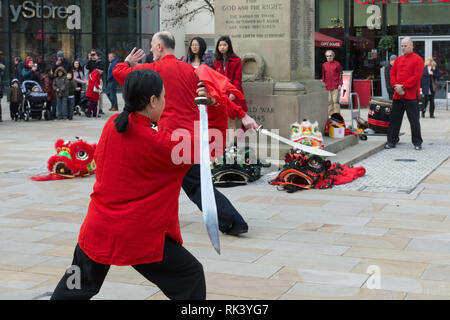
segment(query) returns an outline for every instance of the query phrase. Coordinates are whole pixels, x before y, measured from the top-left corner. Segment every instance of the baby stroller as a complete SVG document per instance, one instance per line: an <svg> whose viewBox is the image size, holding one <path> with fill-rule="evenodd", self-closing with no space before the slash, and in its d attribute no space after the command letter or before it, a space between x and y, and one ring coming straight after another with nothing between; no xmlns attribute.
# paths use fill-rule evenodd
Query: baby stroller
<svg viewBox="0 0 450 320"><path fill-rule="evenodd" d="M35 81L28 80L23 82L21 88L23 96L23 102L21 106L19 111L21 120L29 121L31 117L31 119L41 120L43 111L45 120L51 120L51 111L47 109L44 110L44 106L46 105L47 97L47 93L45 93L39 83Z"/></svg>

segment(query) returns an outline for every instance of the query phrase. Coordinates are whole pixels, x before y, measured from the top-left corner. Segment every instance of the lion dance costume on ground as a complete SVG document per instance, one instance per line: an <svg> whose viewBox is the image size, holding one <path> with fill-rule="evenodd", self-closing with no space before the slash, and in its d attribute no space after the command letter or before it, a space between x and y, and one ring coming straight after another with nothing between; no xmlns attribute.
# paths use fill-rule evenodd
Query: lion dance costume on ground
<svg viewBox="0 0 450 320"><path fill-rule="evenodd" d="M306 189L323 189L332 188L333 185L345 184L365 175L366 171L364 167L353 167L325 160L321 156L307 154L298 149L292 149L286 154L285 161L285 166L276 178L268 183L272 185L278 186L280 190L284 190L290 193Z"/></svg>
<svg viewBox="0 0 450 320"><path fill-rule="evenodd" d="M96 148L96 144L90 144L77 137L77 141L66 141L60 138L55 144L56 155L49 158L47 167L50 172L48 175L31 177L31 179L35 181L47 181L67 179L88 176L95 174L96 167L94 159L94 153Z"/></svg>

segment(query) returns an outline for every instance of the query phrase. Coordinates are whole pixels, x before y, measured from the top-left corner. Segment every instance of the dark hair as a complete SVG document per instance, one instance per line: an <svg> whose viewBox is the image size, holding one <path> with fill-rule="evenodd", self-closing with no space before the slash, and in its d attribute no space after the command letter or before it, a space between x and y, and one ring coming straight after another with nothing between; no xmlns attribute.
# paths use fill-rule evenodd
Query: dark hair
<svg viewBox="0 0 450 320"><path fill-rule="evenodd" d="M230 58L234 53L233 47L232 46L231 39L227 36L221 36L218 40L216 46L215 53L215 57L217 60L221 60L223 59L223 55L219 52L218 48L221 41L225 41L228 45L228 50L226 54L226 59Z"/></svg>
<svg viewBox="0 0 450 320"><path fill-rule="evenodd" d="M206 43L204 39L200 37L194 37L190 42L187 55L190 61L192 62L195 58L195 54L192 52L191 47L193 41L196 40L199 44L199 56L200 60L201 60L207 48L207 47Z"/></svg>
<svg viewBox="0 0 450 320"><path fill-rule="evenodd" d="M166 49L175 49L175 41L174 37L169 34L162 32L158 34L159 41L160 40Z"/></svg>
<svg viewBox="0 0 450 320"><path fill-rule="evenodd" d="M144 110L150 102L152 96L160 97L163 87L163 80L157 72L147 69L141 69L130 72L126 79L123 90L123 96L125 103L124 110L114 121L117 132L122 133L128 130L129 114L138 111Z"/></svg>
<svg viewBox="0 0 450 320"><path fill-rule="evenodd" d="M78 70L83 71L83 67L80 61L81 60L75 59L72 63L72 70L77 70L80 69ZM79 64L79 68L77 69L75 67L75 62L78 62Z"/></svg>

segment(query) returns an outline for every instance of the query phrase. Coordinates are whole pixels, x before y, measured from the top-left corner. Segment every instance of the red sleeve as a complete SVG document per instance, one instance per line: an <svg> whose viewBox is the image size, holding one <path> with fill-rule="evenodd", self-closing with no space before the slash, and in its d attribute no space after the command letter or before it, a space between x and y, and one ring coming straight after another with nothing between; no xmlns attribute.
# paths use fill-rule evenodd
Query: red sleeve
<svg viewBox="0 0 450 320"><path fill-rule="evenodd" d="M420 81L422 77L424 69L423 66L424 64L421 58L417 58L414 62L414 63L415 64L410 67L413 68L413 75L409 78L403 84L405 88L415 88Z"/></svg>
<svg viewBox="0 0 450 320"><path fill-rule="evenodd" d="M342 71L342 67L340 63L339 64L338 68L339 74L339 85L342 86L343 84Z"/></svg>
<svg viewBox="0 0 450 320"><path fill-rule="evenodd" d="M152 64L147 64L149 63L139 65L134 67L130 67L127 63L123 62L124 63L118 63L114 69L113 70L113 76L117 81L120 85L124 85L125 81L126 78L129 73L135 70L144 69L152 69Z"/></svg>
<svg viewBox="0 0 450 320"><path fill-rule="evenodd" d="M227 114L229 118L234 119L238 118L241 119L244 117L245 117L246 113L241 106L236 104L231 100L228 97L227 99L227 107L226 105L227 110Z"/></svg>

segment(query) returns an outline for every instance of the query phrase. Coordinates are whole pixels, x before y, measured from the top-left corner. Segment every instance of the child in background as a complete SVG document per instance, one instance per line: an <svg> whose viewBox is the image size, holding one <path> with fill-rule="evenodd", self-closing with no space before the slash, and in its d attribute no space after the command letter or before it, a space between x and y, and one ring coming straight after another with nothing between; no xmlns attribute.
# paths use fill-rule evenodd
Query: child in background
<svg viewBox="0 0 450 320"><path fill-rule="evenodd" d="M8 92L7 97L7 101L10 105L10 110L11 120L13 120L18 121L19 117L19 108L22 103L23 99L22 92L19 86L19 82L18 79L13 79L11 85L11 87Z"/></svg>
<svg viewBox="0 0 450 320"><path fill-rule="evenodd" d="M55 91L57 99L57 109L56 116L58 120L63 120L65 116L67 119L67 112L68 90L68 82L65 69L62 67L58 67L55 72L56 76L53 82L53 87Z"/></svg>
<svg viewBox="0 0 450 320"><path fill-rule="evenodd" d="M77 84L73 79L72 73L67 73L68 99L68 118L69 120L73 120L74 109L75 105L75 93L77 88Z"/></svg>

